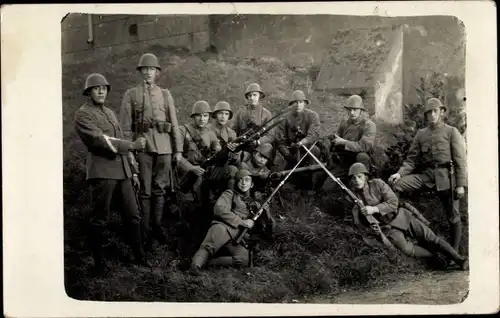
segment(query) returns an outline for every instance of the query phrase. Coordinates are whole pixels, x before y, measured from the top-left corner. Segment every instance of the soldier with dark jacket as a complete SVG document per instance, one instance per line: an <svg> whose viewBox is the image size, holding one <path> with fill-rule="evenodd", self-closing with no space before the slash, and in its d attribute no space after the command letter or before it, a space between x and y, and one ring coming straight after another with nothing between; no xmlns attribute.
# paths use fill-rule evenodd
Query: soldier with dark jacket
<svg viewBox="0 0 500 318"><path fill-rule="evenodd" d="M286 161L286 166L280 170L290 169L297 164L301 157L306 153L302 146L303 145L309 148L313 143L319 139L320 127L320 122L318 114L315 111L305 108L310 102L306 99L305 95L302 91L298 90L293 92L289 105L294 109L286 116L284 121L277 126L275 136L279 151ZM310 174L302 181L307 189L312 190L313 185L312 174ZM320 157L320 150L316 145L310 150L316 157ZM315 164L314 159L309 156L302 165L310 165Z"/></svg>
<svg viewBox="0 0 500 318"><path fill-rule="evenodd" d="M144 137L139 137L133 142L124 139L123 133L115 113L104 105L107 95L111 88L105 77L100 74L91 74L86 79L84 93L89 98L77 111L74 118L75 129L78 135L88 149L86 177L90 185L91 197L91 209L89 217L88 240L94 260L96 270L101 274L108 269L103 254L103 245L105 241L105 229L110 213L111 202L115 192L119 195L118 200L124 223L130 236L129 241L137 263L144 265L149 265L145 258L141 236L141 221L132 183L132 172L129 160L130 152L144 148L146 141ZM134 175L134 182L138 182L137 175Z"/></svg>
<svg viewBox="0 0 500 318"><path fill-rule="evenodd" d="M463 257L444 240L438 236L426 225L409 210L403 207L398 207L399 202L397 196L387 184L382 180L377 178L369 180L368 171L362 163L354 163L349 170L348 175L351 179L351 188L356 197L364 203L365 207L361 210L357 204L352 209L354 224L362 230L372 228L364 215L371 215L380 223L380 228L397 249L398 249L408 256L418 258L435 258L439 259L438 252L441 253L457 264L463 270L468 269L468 263L467 258ZM413 244L412 240L416 240L417 244Z"/></svg>
<svg viewBox="0 0 500 318"><path fill-rule="evenodd" d="M409 150L406 159L396 174L390 175L389 182L396 193L413 191L424 187L436 189L440 200L448 216L448 220L451 225L451 238L454 249L459 249L462 230L459 206L459 201L464 195L464 188L467 184L467 174L466 151L464 140L457 129L444 123L442 117L447 109L438 98L430 98L426 102L424 114L429 125L418 131ZM455 172L450 185L449 162L454 164ZM416 173L412 173L419 165L422 169ZM452 201L451 190L456 196Z"/></svg>
<svg viewBox="0 0 500 318"><path fill-rule="evenodd" d="M130 140L139 136L146 138L146 148L142 151L137 153L137 159L140 172L139 177L141 185L139 195L143 217L144 234L148 249L151 249L153 236L161 243L166 243L166 236L161 224L165 202L165 196L173 191L167 192L166 189L173 189L174 185L172 163L173 165L172 154L176 162L180 160L182 151L176 110L172 96L168 89L163 89L155 84L155 80L161 69L156 56L147 52L140 58L137 68L143 79L142 83L126 91L122 100L120 119L126 139ZM150 219L151 211L154 216Z"/></svg>
<svg viewBox="0 0 500 318"><path fill-rule="evenodd" d="M252 218L252 212L259 208L261 203L252 198L250 190L253 186L252 177L248 170L242 169L235 174L235 190L225 190L217 201L214 208L214 219L200 247L192 259L190 271L192 275L201 275L200 271L206 264L218 266L227 266L244 267L249 265L249 252L245 245L245 239L248 239L248 233L240 245L234 242L243 228L253 229L255 224ZM266 206L265 211L257 221L257 223L260 227L269 232L274 231L275 223L269 212L269 208ZM217 252L223 249L231 256L221 256L213 259Z"/></svg>

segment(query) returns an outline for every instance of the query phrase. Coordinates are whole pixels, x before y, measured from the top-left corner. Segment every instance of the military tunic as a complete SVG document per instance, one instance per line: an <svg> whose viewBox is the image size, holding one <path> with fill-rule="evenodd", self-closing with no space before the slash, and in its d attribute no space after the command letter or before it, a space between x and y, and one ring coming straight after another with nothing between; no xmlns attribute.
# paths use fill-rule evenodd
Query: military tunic
<svg viewBox="0 0 500 318"><path fill-rule="evenodd" d="M91 197L91 210L88 216L91 231L89 238L94 246L102 244L104 239L104 229L111 214L111 203L115 193L119 195L118 199L124 220L127 225L140 223L140 217L131 179L131 170L127 158L132 142L124 139L120 125L113 111L105 106L101 106L85 103L76 113L74 118L75 128L78 135L88 149L86 177L90 185ZM116 139L107 141L105 135Z"/></svg>
<svg viewBox="0 0 500 318"><path fill-rule="evenodd" d="M272 118L271 112L264 107L259 104L255 106L249 105L248 104L243 106L238 109L233 120L233 128L238 136L242 135L246 130L248 130L250 125L252 124L260 126L261 125Z"/></svg>
<svg viewBox="0 0 500 318"><path fill-rule="evenodd" d="M166 187L172 187L172 153L178 153L182 152L176 109L170 92L155 85L150 85L143 83L127 90L123 96L120 112L120 121L124 131L125 138L131 140L141 136L147 139L144 151L138 152L137 157L140 172L139 177L141 184L140 196L142 200L150 201L152 194L158 202L158 206L163 205L162 199L166 192ZM144 203L143 210L148 208L148 203Z"/></svg>
<svg viewBox="0 0 500 318"><path fill-rule="evenodd" d="M398 192L403 192L417 190L425 186L431 188L435 187L438 192L438 195L447 212L450 223L457 223L460 221L459 200L455 200L451 203L449 192L450 187L449 174L447 165L450 161L454 162L455 169L454 182L456 187L467 185L467 176L466 153L464 140L456 128L441 122L434 127L427 127L418 131L411 146L406 159L398 171L401 177L392 188ZM420 173L415 174L411 174L418 166L422 167ZM453 204L453 208L449 207Z"/></svg>

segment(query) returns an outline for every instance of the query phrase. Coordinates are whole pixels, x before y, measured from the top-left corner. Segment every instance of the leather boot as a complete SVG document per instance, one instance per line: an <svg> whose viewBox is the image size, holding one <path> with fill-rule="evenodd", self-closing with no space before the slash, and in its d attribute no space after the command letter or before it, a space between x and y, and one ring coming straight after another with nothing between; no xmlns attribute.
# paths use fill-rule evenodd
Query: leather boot
<svg viewBox="0 0 500 318"><path fill-rule="evenodd" d="M166 244L167 238L162 226L162 222L164 210L164 206L165 200L163 196L155 196L154 199L154 207L153 211L154 211L152 228L154 236L158 242L162 245Z"/></svg>
<svg viewBox="0 0 500 318"><path fill-rule="evenodd" d="M150 267L151 263L147 261L145 252L144 251L142 244L141 228L141 224L139 223L134 223L130 225L131 235L132 236L131 241L131 246L134 257L134 263L138 264L139 265Z"/></svg>
<svg viewBox="0 0 500 318"><path fill-rule="evenodd" d="M151 208L151 200L149 199L141 199L140 201L142 217L142 236L141 234L143 244L144 244L146 252L150 252L152 249L152 244L150 220Z"/></svg>
<svg viewBox="0 0 500 318"><path fill-rule="evenodd" d="M202 248L200 248L195 254L192 259L190 269L190 274L196 276L200 276L201 274L201 269L207 262L210 254L209 253L206 249Z"/></svg>
<svg viewBox="0 0 500 318"><path fill-rule="evenodd" d="M106 274L109 268L106 263L104 258L103 247L103 236L100 230L91 226L87 238L87 242L94 260L94 268L93 270L96 275L100 276Z"/></svg>
<svg viewBox="0 0 500 318"><path fill-rule="evenodd" d="M468 262L466 258L461 256L453 247L444 240L440 238L437 244L440 250L440 252L452 260L463 270L469 269L468 268Z"/></svg>
<svg viewBox="0 0 500 318"><path fill-rule="evenodd" d="M452 244L451 244L454 250L458 252L460 244L462 232L462 225L460 220L459 222L453 223L450 225L451 229L451 238Z"/></svg>

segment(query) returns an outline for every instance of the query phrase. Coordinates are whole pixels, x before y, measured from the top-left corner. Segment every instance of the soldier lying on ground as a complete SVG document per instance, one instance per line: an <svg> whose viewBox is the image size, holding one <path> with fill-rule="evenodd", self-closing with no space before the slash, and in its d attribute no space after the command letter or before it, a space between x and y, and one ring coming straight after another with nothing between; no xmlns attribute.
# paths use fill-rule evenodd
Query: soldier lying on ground
<svg viewBox="0 0 500 318"><path fill-rule="evenodd" d="M447 215L451 228L452 245L455 250L459 250L462 230L460 211L460 200L464 195L464 188L467 182L466 150L464 140L457 129L444 123L443 118L446 108L438 98L431 98L426 103L424 114L429 126L418 131L410 148L406 159L396 174L391 175L388 181L396 193L413 191L424 187L429 188L435 188ZM450 176L449 165L451 161L456 168L456 173ZM419 173L411 174L419 164L423 169Z"/></svg>
<svg viewBox="0 0 500 318"><path fill-rule="evenodd" d="M172 97L168 89L163 89L155 84L156 78L161 70L157 57L149 52L140 57L137 69L143 79L142 83L126 91L123 98L120 113L120 120L123 127L124 135L128 141L143 135L147 141L145 150L137 153L137 159L140 171L139 178L141 182L139 197L143 215L144 239L146 243L146 250L151 250L153 237L161 244L165 244L167 238L162 226L162 221L166 196L173 202L172 191L166 191L175 186L173 180L172 153L176 162L181 159L182 148L180 144L180 137L176 111ZM172 213L174 209L170 204L169 209Z"/></svg>
<svg viewBox="0 0 500 318"><path fill-rule="evenodd" d="M193 257L191 264L190 273L194 275L201 275L200 271L206 264L218 266L230 266L241 267L249 265L249 252L246 246L245 239L248 239L248 232L245 236L244 240L239 244L234 243L242 228L252 229L254 226L254 222L251 218L253 212L260 207L260 203L253 198L250 191L253 186L252 177L249 171L245 169L240 169L235 176L235 190L225 190L217 201L214 208L214 219L200 247ZM275 223L269 212L269 207L266 207L265 212L258 220L257 224L266 231L270 232L274 231ZM231 255L214 258L209 261L222 248Z"/></svg>
<svg viewBox="0 0 500 318"><path fill-rule="evenodd" d="M111 88L105 77L100 74L92 74L87 77L83 94L88 96L88 100L79 108L74 117L75 129L78 135L88 149L86 178L90 184L91 198L91 210L88 216L88 225L87 240L94 259L95 269L98 274L103 274L108 268L104 259L103 246L106 240L105 231L110 213L111 202L115 191L119 196L120 210L124 224L130 236L128 240L133 252L136 264L148 265L142 245L141 228L141 218L133 189L131 165L127 156L131 155L130 151L143 149L146 144L145 137L140 137L133 142L124 139L121 127L114 112L104 105L107 95ZM138 183L137 175L134 175L134 182Z"/></svg>
<svg viewBox="0 0 500 318"><path fill-rule="evenodd" d="M287 163L280 170L291 169L300 159L303 155L305 151L301 148L301 144L307 146L313 144L319 137L320 123L318 114L310 109L305 108L310 102L306 99L305 95L302 91L298 90L293 92L289 105L294 108L285 118L281 124L277 126L275 136L279 151ZM313 190L313 173L308 172L303 174L298 178L296 178L294 183L303 185L306 190ZM304 160L302 166L307 166L316 163L312 158L308 157L308 159ZM318 157L320 156L320 149L315 145L311 151Z"/></svg>
<svg viewBox="0 0 500 318"><path fill-rule="evenodd" d="M463 270L468 269L468 260L462 256L443 239L437 236L432 230L416 217L409 210L398 205L398 199L396 195L388 185L382 180L377 178L369 179L369 172L363 164L359 163L354 163L349 170L348 175L351 179L351 189L359 199L363 201L366 206L361 210L357 204L353 207L352 212L354 223L360 230L364 231L371 228L366 219L365 215L371 215L380 223L380 229L389 239L394 246L408 256L418 258L434 258L440 261L440 256L436 253L441 253L457 264ZM417 240L417 244L413 244L411 240ZM446 262L441 262L441 266L446 266Z"/></svg>

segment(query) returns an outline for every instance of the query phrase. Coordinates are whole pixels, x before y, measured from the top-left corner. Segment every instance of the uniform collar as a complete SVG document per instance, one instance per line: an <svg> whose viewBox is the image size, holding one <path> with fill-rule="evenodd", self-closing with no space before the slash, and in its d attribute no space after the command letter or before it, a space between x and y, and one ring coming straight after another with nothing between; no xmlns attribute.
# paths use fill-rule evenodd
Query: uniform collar
<svg viewBox="0 0 500 318"><path fill-rule="evenodd" d="M348 119L349 124L357 125L360 124L363 118L361 114L357 119L354 120Z"/></svg>
<svg viewBox="0 0 500 318"><path fill-rule="evenodd" d="M254 107L252 104L248 103L247 104L247 108L251 110L257 110L261 108L262 107L260 103L261 102L257 103Z"/></svg>
<svg viewBox="0 0 500 318"><path fill-rule="evenodd" d="M443 120L440 120L437 124L433 125L434 124L429 124L428 127L432 130L439 129L437 128L441 128L445 125L444 124Z"/></svg>
<svg viewBox="0 0 500 318"><path fill-rule="evenodd" d="M102 104L95 104L92 99L92 98L89 97L90 100L86 102L86 104L92 107L98 108L99 109L104 110L104 106L106 105Z"/></svg>

